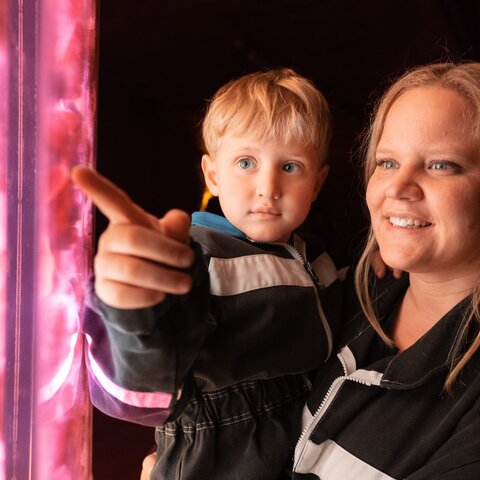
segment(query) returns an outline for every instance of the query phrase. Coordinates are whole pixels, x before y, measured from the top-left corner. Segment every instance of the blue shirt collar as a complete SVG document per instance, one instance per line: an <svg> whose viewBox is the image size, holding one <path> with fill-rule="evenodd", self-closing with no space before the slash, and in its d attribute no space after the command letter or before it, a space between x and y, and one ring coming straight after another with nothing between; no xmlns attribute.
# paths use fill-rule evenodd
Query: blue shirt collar
<svg viewBox="0 0 480 480"><path fill-rule="evenodd" d="M210 212L194 212L192 215L192 226L197 226L204 227L212 229L240 238L247 239L246 235L232 224L224 217Z"/></svg>

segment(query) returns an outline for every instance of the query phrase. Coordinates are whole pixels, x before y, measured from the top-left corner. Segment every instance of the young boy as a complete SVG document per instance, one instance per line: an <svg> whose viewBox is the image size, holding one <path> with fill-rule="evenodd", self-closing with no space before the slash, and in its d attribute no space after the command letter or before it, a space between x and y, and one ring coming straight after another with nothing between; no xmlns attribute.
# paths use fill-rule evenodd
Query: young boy
<svg viewBox="0 0 480 480"><path fill-rule="evenodd" d="M224 217L205 212L193 214L190 236L196 255L190 291L183 295L164 295L186 291L184 273L168 267L187 267L186 254L168 255L174 251L170 241L186 239L178 218L158 224L103 178L97 194L88 186L90 173L76 171L74 179L112 221L103 238L96 261L96 295L92 303L104 323L86 318L85 331L91 348L88 354L92 402L106 414L156 427L157 456L151 479L206 479L271 480L280 478L298 437L302 409L310 383L307 374L330 356L332 345L331 327L337 323L340 288L335 266L326 253L301 239L295 231L304 221L327 175L326 152L330 134L328 105L322 96L309 81L288 69L249 74L222 87L213 98L203 123L204 154L201 165L209 192L218 197Z"/></svg>

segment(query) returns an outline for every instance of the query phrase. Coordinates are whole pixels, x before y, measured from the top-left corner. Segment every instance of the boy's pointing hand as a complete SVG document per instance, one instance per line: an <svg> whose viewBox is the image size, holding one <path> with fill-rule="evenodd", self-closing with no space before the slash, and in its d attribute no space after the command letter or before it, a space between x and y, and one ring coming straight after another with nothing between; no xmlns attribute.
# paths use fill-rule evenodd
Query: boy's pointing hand
<svg viewBox="0 0 480 480"><path fill-rule="evenodd" d="M104 177L91 169L83 167L76 167L72 170L71 179L92 201L109 220L109 226L99 239L98 250L94 262L96 295L105 303L115 308L141 308L154 305L162 301L167 293L174 294L185 294L191 289L191 278L187 273L177 270L187 268L193 263L193 252L188 245L190 220L189 215L181 210L171 210L162 219L158 219L142 209L131 200L126 193Z"/></svg>

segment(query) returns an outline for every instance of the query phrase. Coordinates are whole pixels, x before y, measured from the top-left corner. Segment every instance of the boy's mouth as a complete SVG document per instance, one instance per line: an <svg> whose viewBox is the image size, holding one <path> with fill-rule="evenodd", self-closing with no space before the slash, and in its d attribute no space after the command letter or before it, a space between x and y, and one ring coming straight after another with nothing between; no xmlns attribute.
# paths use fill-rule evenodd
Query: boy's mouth
<svg viewBox="0 0 480 480"><path fill-rule="evenodd" d="M250 213L255 215L276 216L280 216L281 214L279 211L272 208L257 208L259 209L254 209L250 211Z"/></svg>

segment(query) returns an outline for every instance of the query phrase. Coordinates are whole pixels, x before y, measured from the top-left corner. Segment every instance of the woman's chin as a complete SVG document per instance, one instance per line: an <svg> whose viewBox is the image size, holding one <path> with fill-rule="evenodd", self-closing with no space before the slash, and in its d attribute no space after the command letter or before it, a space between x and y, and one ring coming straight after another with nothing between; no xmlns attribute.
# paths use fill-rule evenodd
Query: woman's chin
<svg viewBox="0 0 480 480"><path fill-rule="evenodd" d="M412 272L416 271L419 266L419 262L404 252L392 252L391 250L385 253L385 256L382 252L382 258L385 263L390 269L399 270L407 272Z"/></svg>

